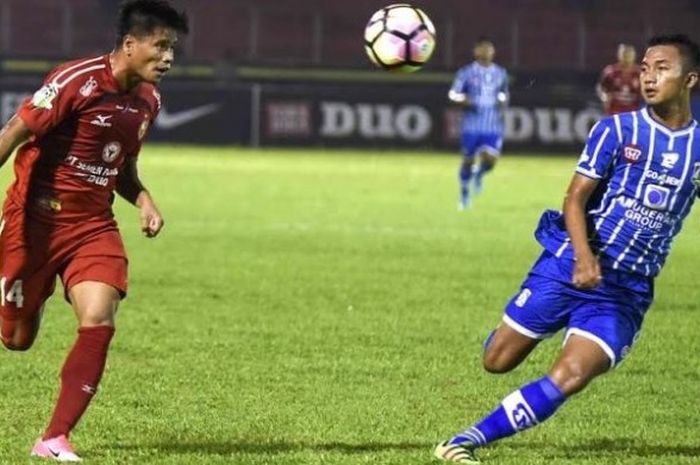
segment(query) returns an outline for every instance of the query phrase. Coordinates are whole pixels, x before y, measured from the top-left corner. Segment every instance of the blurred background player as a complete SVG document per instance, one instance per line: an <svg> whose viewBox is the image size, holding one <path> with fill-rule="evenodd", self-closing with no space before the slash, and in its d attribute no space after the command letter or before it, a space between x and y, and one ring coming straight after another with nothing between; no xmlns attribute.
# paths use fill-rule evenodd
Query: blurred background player
<svg viewBox="0 0 700 465"><path fill-rule="evenodd" d="M123 5L119 16L117 42L113 53L64 63L49 73L42 87L26 100L0 133L0 164L6 162L15 148L20 146L15 159L15 180L8 191L4 205L0 239L0 289L3 295L0 310L2 341L9 350L24 351L31 347L39 329L45 300L53 293L57 274L63 282L66 298L74 309L78 322L78 335L61 371L61 388L50 424L32 450L31 455L61 461L80 461L67 439L96 392L104 369L109 345L115 330L115 315L120 301L127 293L127 257L111 207L114 191L140 209L141 228L147 237L156 237L163 225L163 220L151 196L140 181L137 171L137 159L143 139L160 110L160 97L156 86L172 65L177 34L188 30L187 18L162 0L131 0Z"/></svg>
<svg viewBox="0 0 700 465"><path fill-rule="evenodd" d="M646 107L637 111L613 115L600 121L593 127L564 200L563 213L548 210L542 215L535 236L545 249L530 271L519 292L507 305L502 323L485 343L484 366L491 373L506 373L517 367L542 340L566 327L565 342L555 363L546 375L523 386L506 397L495 410L471 427L437 446L434 453L438 458L461 463L479 463L474 454L475 449L532 427L546 420L570 397L584 389L593 379L618 365L630 351L640 332L645 314L653 300L654 280L664 265L672 244L693 204L700 186L700 130L691 115L690 92L697 83L700 64L700 47L684 35L654 37L650 40L641 67L641 84Z"/></svg>
<svg viewBox="0 0 700 465"><path fill-rule="evenodd" d="M636 49L630 44L621 43L618 47L617 54L618 62L607 66L603 69L596 87L597 94L603 104L606 114L611 115L617 113L638 110L642 103L642 97L639 79L640 69L636 62Z"/></svg>
<svg viewBox="0 0 700 465"><path fill-rule="evenodd" d="M503 141L503 111L509 101L508 78L506 70L493 62L496 49L490 39L481 37L475 44L473 51L475 61L458 70L448 95L449 100L464 107L462 124L461 147L463 157L459 172L460 188L460 208L468 207L470 203L470 182L473 176L475 194L482 190L483 176L493 168L501 152Z"/></svg>

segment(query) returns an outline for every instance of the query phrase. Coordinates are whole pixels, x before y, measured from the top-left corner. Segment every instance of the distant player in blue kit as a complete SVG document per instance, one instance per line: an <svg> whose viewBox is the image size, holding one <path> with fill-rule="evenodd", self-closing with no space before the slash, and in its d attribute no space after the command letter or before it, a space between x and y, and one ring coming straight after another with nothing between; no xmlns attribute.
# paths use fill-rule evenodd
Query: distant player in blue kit
<svg viewBox="0 0 700 465"><path fill-rule="evenodd" d="M458 70L448 96L451 101L464 107L462 124L461 147L463 158L459 173L461 193L460 208L466 208L470 203L469 184L473 177L475 193L480 193L482 186L483 176L493 168L500 154L503 142L503 111L509 100L507 70L493 62L495 51L493 43L488 38L480 38L475 44L473 52L476 61Z"/></svg>
<svg viewBox="0 0 700 465"><path fill-rule="evenodd" d="M518 292L506 306L502 324L486 339L483 364L490 373L506 373L517 367L541 341L562 329L566 329L564 343L557 360L546 375L525 385L506 396L494 411L472 426L436 447L434 453L438 458L459 463L479 463L475 455L475 449L534 426L546 420L570 397L585 388L593 379L618 365L629 352L637 338L646 312L652 303L654 278L658 275L700 189L700 129L691 116L690 93L698 81L700 48L684 35L652 37L642 62L640 81L647 108L604 118L593 127L564 200L563 212L545 211L534 234L544 248Z"/></svg>

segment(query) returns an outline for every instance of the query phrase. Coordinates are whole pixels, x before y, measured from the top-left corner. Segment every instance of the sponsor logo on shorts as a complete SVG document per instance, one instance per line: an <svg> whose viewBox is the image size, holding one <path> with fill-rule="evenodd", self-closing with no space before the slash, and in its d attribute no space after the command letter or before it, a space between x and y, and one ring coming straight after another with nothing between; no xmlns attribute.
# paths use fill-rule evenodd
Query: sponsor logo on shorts
<svg viewBox="0 0 700 465"><path fill-rule="evenodd" d="M529 288L524 288L520 293L516 299L515 301L515 305L522 308L526 303L529 298L532 294L531 290L527 289Z"/></svg>

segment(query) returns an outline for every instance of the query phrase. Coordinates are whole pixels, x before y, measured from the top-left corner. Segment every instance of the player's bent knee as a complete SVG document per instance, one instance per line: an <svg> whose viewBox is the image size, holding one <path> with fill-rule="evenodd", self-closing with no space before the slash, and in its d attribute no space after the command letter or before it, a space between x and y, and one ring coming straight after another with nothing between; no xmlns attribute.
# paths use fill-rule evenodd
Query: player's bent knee
<svg viewBox="0 0 700 465"><path fill-rule="evenodd" d="M34 342L35 338L33 337L19 337L14 334L10 337L6 337L3 333L2 342L5 348L11 351L26 351L30 349Z"/></svg>
<svg viewBox="0 0 700 465"><path fill-rule="evenodd" d="M493 374L503 374L512 371L517 365L502 351L494 350L486 350L483 357L483 366L486 371Z"/></svg>
<svg viewBox="0 0 700 465"><path fill-rule="evenodd" d="M567 397L575 394L583 390L593 378L589 375L580 362L569 360L562 360L550 371L550 376L555 383Z"/></svg>

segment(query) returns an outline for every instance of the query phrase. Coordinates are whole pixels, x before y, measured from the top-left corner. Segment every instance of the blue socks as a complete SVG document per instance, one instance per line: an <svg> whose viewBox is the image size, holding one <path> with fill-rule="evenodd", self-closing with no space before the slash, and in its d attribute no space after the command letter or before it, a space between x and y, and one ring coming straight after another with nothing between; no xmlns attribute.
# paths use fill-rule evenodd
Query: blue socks
<svg viewBox="0 0 700 465"><path fill-rule="evenodd" d="M472 427L458 434L450 440L451 444L468 442L477 447L481 447L496 440L510 436L544 421L555 413L558 408L563 404L566 398L559 388L549 377L545 377L528 384L508 395L494 411Z"/></svg>
<svg viewBox="0 0 700 465"><path fill-rule="evenodd" d="M461 201L464 206L468 203L469 187L470 180L472 175L472 171L471 167L466 168L462 164L459 171Z"/></svg>

